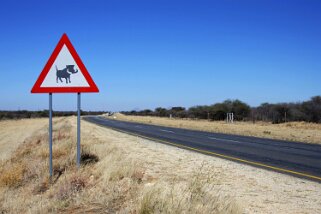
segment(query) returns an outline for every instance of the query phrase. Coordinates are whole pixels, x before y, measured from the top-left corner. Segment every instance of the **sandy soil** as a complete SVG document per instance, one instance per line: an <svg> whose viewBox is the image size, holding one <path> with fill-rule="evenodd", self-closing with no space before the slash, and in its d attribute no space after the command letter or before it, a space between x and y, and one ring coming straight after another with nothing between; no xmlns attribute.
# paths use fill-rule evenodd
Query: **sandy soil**
<svg viewBox="0 0 321 214"><path fill-rule="evenodd" d="M28 119L14 120L10 120L0 121L0 161L3 160L7 159L16 148L27 138L33 135L33 133L42 128L43 128L44 125L48 124L48 119L44 118L40 118L42 119Z"/></svg>
<svg viewBox="0 0 321 214"><path fill-rule="evenodd" d="M321 144L321 124L310 123L302 122L292 122L280 124L275 124L260 122L255 123L247 122L235 122L232 124L228 124L223 121L217 121L195 120L185 119L171 118L173 119L156 117L144 116L128 116L118 113L114 115L107 118L119 120L136 122L181 128L213 132L224 133L248 136L253 136L274 139L293 141L318 144Z"/></svg>
<svg viewBox="0 0 321 214"><path fill-rule="evenodd" d="M321 185L318 183L249 166L214 157L212 157L150 141L138 137L132 136L94 125L84 121L82 130L84 130L83 135L91 135L106 142L111 142L127 151L124 155L128 155L142 163L144 168L146 169L144 178L149 180L145 185L152 185L163 180L171 180L174 182L182 181L190 179L191 173L198 169L206 170L211 174L215 174L215 184L218 189L226 194L235 198L237 204L241 206L245 213L321 213ZM105 151L99 151L98 146L96 151L102 153Z"/></svg>

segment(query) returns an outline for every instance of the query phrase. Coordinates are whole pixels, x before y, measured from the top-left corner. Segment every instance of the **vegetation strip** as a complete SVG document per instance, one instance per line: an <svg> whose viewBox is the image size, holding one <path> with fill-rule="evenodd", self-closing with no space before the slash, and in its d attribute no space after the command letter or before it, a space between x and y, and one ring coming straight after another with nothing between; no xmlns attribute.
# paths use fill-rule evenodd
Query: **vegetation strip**
<svg viewBox="0 0 321 214"><path fill-rule="evenodd" d="M187 109L184 107L179 106L166 109L168 108L159 107L154 110L147 109L139 111L126 111L120 112L126 115L147 116L170 117L182 118L214 120L218 121L221 120L225 120L228 113L233 113L235 121L262 121L276 123L281 123L293 121L301 121L319 123L321 122L321 96L314 96L308 101L293 103L279 103L275 104L267 103L263 103L257 107L251 107L247 104L239 100L226 100L221 103L217 103L210 105L201 105L193 106Z"/></svg>

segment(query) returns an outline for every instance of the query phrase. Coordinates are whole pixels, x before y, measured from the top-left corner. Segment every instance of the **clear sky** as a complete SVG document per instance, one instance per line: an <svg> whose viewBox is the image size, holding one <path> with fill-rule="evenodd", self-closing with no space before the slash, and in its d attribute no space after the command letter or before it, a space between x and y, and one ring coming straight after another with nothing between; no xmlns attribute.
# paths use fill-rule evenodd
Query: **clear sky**
<svg viewBox="0 0 321 214"><path fill-rule="evenodd" d="M48 94L30 94L30 90L63 33L67 34L100 90L99 94L82 94L82 106L84 110L109 110L113 111L178 106L188 107L199 104L210 104L228 99L240 99L255 107L263 102L304 101L315 95L321 95L321 1L317 0L258 0L216 0L209 1L197 0L193 1L157 0L136 1L116 0L94 1L34 1L2 1L0 8L0 88L0 110L15 110L19 109L38 110L48 109ZM76 110L76 94L57 95L53 94L54 110Z"/></svg>

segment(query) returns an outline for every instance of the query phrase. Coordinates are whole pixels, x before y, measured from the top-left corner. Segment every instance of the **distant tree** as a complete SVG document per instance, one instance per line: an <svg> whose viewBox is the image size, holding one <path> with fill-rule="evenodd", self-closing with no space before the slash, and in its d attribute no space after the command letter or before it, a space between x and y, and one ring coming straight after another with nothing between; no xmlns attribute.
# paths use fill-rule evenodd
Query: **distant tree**
<svg viewBox="0 0 321 214"><path fill-rule="evenodd" d="M146 109L142 111L141 110L140 115L146 116L150 116L153 115L153 111L149 109Z"/></svg>
<svg viewBox="0 0 321 214"><path fill-rule="evenodd" d="M308 119L307 115L303 112L301 103L292 103L288 104L289 111L289 115L287 121L308 121Z"/></svg>
<svg viewBox="0 0 321 214"><path fill-rule="evenodd" d="M231 113L232 111L235 115L235 119L238 120L245 120L250 114L251 109L249 105L239 100L235 100L233 101L232 102L232 106Z"/></svg>
<svg viewBox="0 0 321 214"><path fill-rule="evenodd" d="M189 108L187 113L188 117L195 118L203 119L207 119L209 111L209 106L195 106L190 108Z"/></svg>
<svg viewBox="0 0 321 214"><path fill-rule="evenodd" d="M311 100L307 101L302 103L302 108L303 112L307 115L307 121L312 122L316 122L320 123L321 121L321 97L319 96L314 96L316 97L312 97Z"/></svg>
<svg viewBox="0 0 321 214"><path fill-rule="evenodd" d="M156 116L163 117L169 116L168 115L168 113L166 108L159 107L154 110Z"/></svg>
<svg viewBox="0 0 321 214"><path fill-rule="evenodd" d="M239 100L225 100L225 101L221 103L217 103L209 107L209 111L210 119L217 120L225 120L227 113L234 113L234 119L237 120L243 120L247 118L250 114L251 110L250 106L243 102Z"/></svg>
<svg viewBox="0 0 321 214"><path fill-rule="evenodd" d="M171 110L172 112L176 112L185 111L185 108L183 107L172 107Z"/></svg>
<svg viewBox="0 0 321 214"><path fill-rule="evenodd" d="M213 105L209 107L209 110L210 118L214 120L225 120L226 116L226 115L229 111L229 103L225 102L221 103L218 103Z"/></svg>
<svg viewBox="0 0 321 214"><path fill-rule="evenodd" d="M133 110L129 112L131 113L129 114L133 115L137 115L137 111Z"/></svg>
<svg viewBox="0 0 321 214"><path fill-rule="evenodd" d="M172 116L182 118L186 116L185 108L183 107L172 107L169 111L170 114L172 114Z"/></svg>
<svg viewBox="0 0 321 214"><path fill-rule="evenodd" d="M280 104L275 104L272 108L273 115L273 119L272 122L275 123L279 123L286 122L286 116L289 120L290 116L290 113L289 115L290 110L287 105L286 103L278 103Z"/></svg>

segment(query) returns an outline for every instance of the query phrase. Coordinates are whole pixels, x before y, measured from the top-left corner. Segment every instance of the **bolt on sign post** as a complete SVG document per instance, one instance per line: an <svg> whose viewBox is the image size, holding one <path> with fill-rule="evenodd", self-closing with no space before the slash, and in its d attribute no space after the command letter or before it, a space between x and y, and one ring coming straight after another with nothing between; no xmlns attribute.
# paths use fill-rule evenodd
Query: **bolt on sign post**
<svg viewBox="0 0 321 214"><path fill-rule="evenodd" d="M31 93L49 93L49 166L50 178L53 174L52 169L52 93L77 93L77 166L80 167L80 109L81 93L96 92L100 92L86 68L66 34L63 34L45 66L40 74L31 91Z"/></svg>

